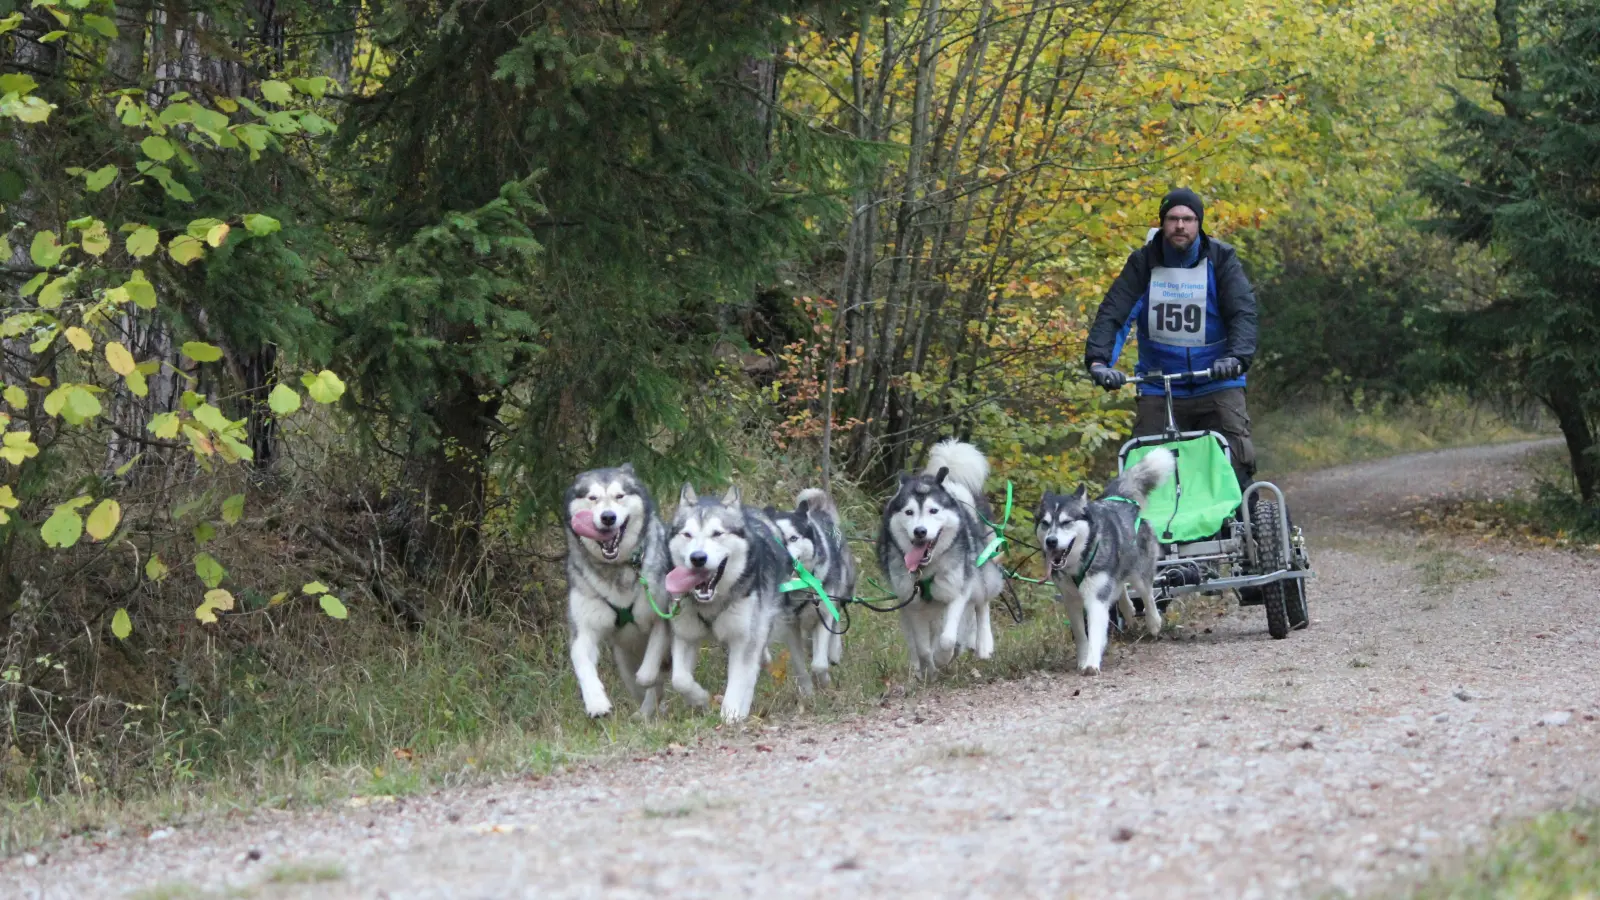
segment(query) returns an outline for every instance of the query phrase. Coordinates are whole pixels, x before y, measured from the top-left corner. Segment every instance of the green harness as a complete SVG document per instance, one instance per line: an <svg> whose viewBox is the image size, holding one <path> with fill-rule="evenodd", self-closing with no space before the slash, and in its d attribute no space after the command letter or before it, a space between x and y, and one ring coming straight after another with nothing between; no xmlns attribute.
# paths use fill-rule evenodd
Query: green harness
<svg viewBox="0 0 1600 900"><path fill-rule="evenodd" d="M1075 588L1080 586L1085 577L1097 554L1099 542L1097 537L1091 544L1080 563L1078 570L1071 578ZM1131 499L1115 495L1111 495L1100 499L1104 501L1120 502L1133 505L1138 510L1138 503ZM1136 511L1134 529L1136 536L1142 521L1142 514Z"/></svg>
<svg viewBox="0 0 1600 900"><path fill-rule="evenodd" d="M808 589L813 591L834 622L839 624L841 616L832 598L818 578L806 568L802 562L796 558L792 558L793 567L797 577L781 583L777 589L782 593ZM780 551L787 554L787 550L780 539L775 537L778 542Z"/></svg>

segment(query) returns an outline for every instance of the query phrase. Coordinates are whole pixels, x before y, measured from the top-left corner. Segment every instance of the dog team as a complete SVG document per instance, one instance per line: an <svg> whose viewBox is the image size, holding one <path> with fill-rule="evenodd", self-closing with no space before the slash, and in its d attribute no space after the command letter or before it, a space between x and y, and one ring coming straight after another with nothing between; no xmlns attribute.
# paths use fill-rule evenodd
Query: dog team
<svg viewBox="0 0 1600 900"><path fill-rule="evenodd" d="M747 718L769 641L781 637L790 649L797 686L803 697L830 683L830 669L842 659L842 629L808 589L783 591L799 562L838 603L854 596L857 574L834 500L819 489L801 491L791 512L744 506L738 486L718 498L701 496L685 483L669 525L663 523L651 494L629 465L581 473L567 491L570 654L586 711L597 718L613 710L598 671L601 649L609 645L622 682L648 719L659 707L662 669L670 658L672 688L692 706L706 708L711 695L694 676L700 647L709 640L725 648L728 662L721 712L725 722ZM897 493L885 504L877 545L877 560L896 598L913 674L928 679L963 649L988 660L995 648L989 605L1005 586L999 558L979 559L995 535L983 490L990 464L972 444L947 439L933 447L921 474L901 476ZM1152 595L1158 549L1153 531L1139 516L1147 498L1175 469L1172 453L1158 449L1111 481L1094 501L1084 486L1069 495L1045 494L1035 515L1036 532L1071 625L1081 674L1098 674L1106 646L1110 605L1117 602L1125 622L1135 618L1125 585L1141 596L1148 633L1159 634L1162 618Z"/></svg>

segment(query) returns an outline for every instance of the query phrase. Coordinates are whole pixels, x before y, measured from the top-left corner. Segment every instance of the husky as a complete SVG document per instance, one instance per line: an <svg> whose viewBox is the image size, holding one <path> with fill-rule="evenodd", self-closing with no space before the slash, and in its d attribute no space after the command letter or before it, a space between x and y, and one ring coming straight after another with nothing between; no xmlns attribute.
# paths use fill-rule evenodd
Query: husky
<svg viewBox="0 0 1600 900"><path fill-rule="evenodd" d="M691 484L683 485L668 542L671 567L665 578L666 592L683 604L670 623L672 638L672 687L694 707L707 707L711 695L693 677L700 645L710 636L726 647L728 652L728 674L720 713L727 723L748 717L764 651L784 604L777 588L793 569L780 541L776 527L762 511L742 505L739 487L731 487L721 500L698 497ZM654 684L659 677L660 658L647 656L637 676L641 683Z"/></svg>
<svg viewBox="0 0 1600 900"><path fill-rule="evenodd" d="M877 549L879 565L901 603L901 626L908 645L914 674L928 679L960 649L973 649L980 660L991 658L994 648L989 602L1003 590L1004 575L998 560L989 560L980 570L976 559L992 539L995 532L985 523L990 510L982 491L990 466L978 448L951 438L933 447L922 475L901 475L898 491L884 508Z"/></svg>
<svg viewBox="0 0 1600 900"><path fill-rule="evenodd" d="M1149 494L1174 473L1175 456L1167 449L1157 449L1107 484L1103 493L1091 503L1086 485L1069 495L1046 493L1035 515L1036 535L1045 552L1049 573L1065 606L1077 652L1077 667L1083 676L1099 675L1108 636L1110 606L1115 602L1125 622L1134 622L1134 609L1125 586L1129 585L1142 599L1146 629L1151 636L1159 635L1163 621L1152 591L1159 549L1152 527L1141 518Z"/></svg>
<svg viewBox="0 0 1600 900"><path fill-rule="evenodd" d="M843 538L838 510L832 498L821 489L809 488L799 492L794 511L780 512L770 508L766 512L775 524L790 557L802 564L820 581L837 608L854 595L857 577L856 564ZM824 620L827 614L809 589L784 594L784 613L777 623L796 662L796 682L802 696L813 694L813 679L824 687L831 685L830 667L839 663L842 656L842 624ZM797 664L805 657L807 641L810 645L809 673Z"/></svg>
<svg viewBox="0 0 1600 900"><path fill-rule="evenodd" d="M640 686L634 674L653 644L659 656L669 639L665 624L657 615L650 598L665 603L665 580L669 559L666 533L649 490L636 476L630 463L617 468L596 469L579 474L566 492L568 611L571 659L587 713L593 718L609 714L613 707L596 669L601 647L609 643L626 689L639 704L639 716L647 719L655 713L660 695L657 686Z"/></svg>

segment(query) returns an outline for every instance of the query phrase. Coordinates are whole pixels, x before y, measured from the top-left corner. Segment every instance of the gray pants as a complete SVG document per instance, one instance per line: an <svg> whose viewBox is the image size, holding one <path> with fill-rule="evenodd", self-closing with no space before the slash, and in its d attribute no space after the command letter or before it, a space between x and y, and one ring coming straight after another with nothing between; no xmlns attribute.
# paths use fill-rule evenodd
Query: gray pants
<svg viewBox="0 0 1600 900"><path fill-rule="evenodd" d="M1229 445L1235 471L1242 489L1252 481L1256 468L1256 457L1250 435L1250 419L1246 409L1245 392L1243 388L1231 388L1196 397L1173 397L1173 416L1179 430L1211 430L1224 435ZM1137 400L1133 437L1160 435L1166 426L1165 400L1162 395L1140 395Z"/></svg>

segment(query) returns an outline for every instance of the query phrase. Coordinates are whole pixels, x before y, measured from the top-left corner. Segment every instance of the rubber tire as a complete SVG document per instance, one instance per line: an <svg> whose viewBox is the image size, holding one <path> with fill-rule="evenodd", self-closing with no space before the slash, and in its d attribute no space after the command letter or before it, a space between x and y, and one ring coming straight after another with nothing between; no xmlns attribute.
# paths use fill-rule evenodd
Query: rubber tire
<svg viewBox="0 0 1600 900"><path fill-rule="evenodd" d="M1287 568L1287 549L1280 544L1282 515L1277 503L1266 499L1258 499L1252 509L1251 524L1257 547L1260 573L1264 574ZM1285 639L1291 630L1286 607L1285 582L1279 581L1260 587L1267 618L1269 635L1275 639Z"/></svg>
<svg viewBox="0 0 1600 900"><path fill-rule="evenodd" d="M1301 630L1309 627L1309 607L1306 593L1307 587L1305 579L1293 579L1283 583L1285 587L1285 604L1287 621L1291 630Z"/></svg>

